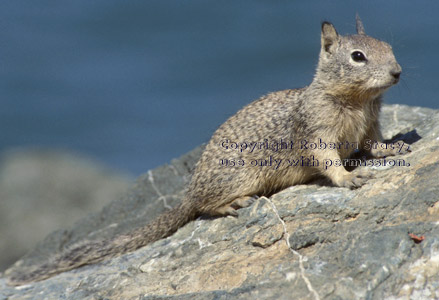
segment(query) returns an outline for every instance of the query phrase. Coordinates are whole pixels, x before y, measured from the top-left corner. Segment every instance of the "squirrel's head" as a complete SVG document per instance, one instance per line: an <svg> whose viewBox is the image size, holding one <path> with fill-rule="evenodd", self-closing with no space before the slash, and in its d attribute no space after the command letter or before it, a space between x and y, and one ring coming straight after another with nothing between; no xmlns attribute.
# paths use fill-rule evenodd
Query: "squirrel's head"
<svg viewBox="0 0 439 300"><path fill-rule="evenodd" d="M364 96L368 98L375 95L378 96L390 87L398 82L402 69L395 59L392 48L389 44L366 35L361 21L357 15L357 35L342 36L338 34L335 28L331 23L323 22L321 34L321 49L318 68L316 78L322 83L332 87L329 92L335 96L352 95Z"/></svg>

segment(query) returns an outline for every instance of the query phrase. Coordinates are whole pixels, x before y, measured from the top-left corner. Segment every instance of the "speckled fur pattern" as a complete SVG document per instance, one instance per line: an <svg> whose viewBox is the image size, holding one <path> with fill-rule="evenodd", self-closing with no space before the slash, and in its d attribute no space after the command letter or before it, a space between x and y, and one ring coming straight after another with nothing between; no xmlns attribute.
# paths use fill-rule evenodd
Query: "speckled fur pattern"
<svg viewBox="0 0 439 300"><path fill-rule="evenodd" d="M361 148L367 140L382 142L378 119L383 92L398 82L401 69L395 58L390 45L366 35L361 21L357 17L357 35L340 36L331 23L322 23L321 48L318 65L312 84L302 89L278 91L267 95L249 104L232 116L216 130L197 164L182 204L160 216L149 224L128 234L106 241L85 242L65 250L60 256L25 273L12 274L9 278L9 284L16 285L47 278L61 272L128 252L170 235L186 223L203 214L215 216L236 215L236 209L249 204L254 196L265 196L290 186L307 182L318 176L325 176L336 186L351 188L361 187L371 175L360 172L349 172L343 167L324 168L323 161L349 158L354 150L342 148L337 150L300 148L301 141L317 142L321 140L328 143L358 142ZM253 151L230 149L231 143L246 144L279 141L294 142L294 148L275 151L261 147ZM292 166L288 162L296 162L309 157L315 158L321 164ZM395 155L396 150L372 150L370 155ZM352 58L355 51L360 51L366 59L357 61ZM236 163L240 161L243 165L222 165L221 160ZM264 166L251 166L252 162L264 162Z"/></svg>

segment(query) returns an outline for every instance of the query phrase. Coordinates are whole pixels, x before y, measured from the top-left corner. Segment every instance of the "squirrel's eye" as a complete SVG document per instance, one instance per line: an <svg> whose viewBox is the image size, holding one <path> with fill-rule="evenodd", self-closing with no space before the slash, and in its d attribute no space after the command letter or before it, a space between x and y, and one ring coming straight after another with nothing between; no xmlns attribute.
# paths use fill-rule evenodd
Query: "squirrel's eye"
<svg viewBox="0 0 439 300"><path fill-rule="evenodd" d="M351 53L351 55L352 59L356 62L363 62L367 61L367 60L364 54L360 51L355 51Z"/></svg>

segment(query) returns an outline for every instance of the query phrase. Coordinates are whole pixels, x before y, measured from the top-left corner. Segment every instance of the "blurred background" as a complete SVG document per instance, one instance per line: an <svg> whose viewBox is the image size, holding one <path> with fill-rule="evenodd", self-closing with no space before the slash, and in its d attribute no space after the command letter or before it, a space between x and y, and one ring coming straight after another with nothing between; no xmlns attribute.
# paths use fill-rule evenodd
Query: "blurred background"
<svg viewBox="0 0 439 300"><path fill-rule="evenodd" d="M84 0L66 1L0 1L0 232L0 254L12 249L14 259L33 243L52 230L70 224L83 214L98 209L104 204L119 197L136 176L171 160L206 142L217 127L241 107L262 95L272 91L305 86L311 82L317 62L320 45L320 23L325 20L332 21L341 35L355 33L355 12L360 14L368 34L390 43L403 70L402 81L387 93L384 102L439 108L436 96L438 58L434 55L439 47L439 2L399 0L383 1L198 1L151 0L147 1ZM12 241L22 235L21 246L15 246ZM23 220L33 220L31 224L24 224Z"/></svg>

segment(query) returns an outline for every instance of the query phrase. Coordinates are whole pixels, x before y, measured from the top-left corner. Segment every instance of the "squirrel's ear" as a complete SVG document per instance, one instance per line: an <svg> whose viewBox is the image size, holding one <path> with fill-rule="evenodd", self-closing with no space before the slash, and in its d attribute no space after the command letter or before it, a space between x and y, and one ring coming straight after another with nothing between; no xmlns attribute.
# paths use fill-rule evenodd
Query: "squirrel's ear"
<svg viewBox="0 0 439 300"><path fill-rule="evenodd" d="M333 53L338 44L338 41L339 37L337 32L332 24L328 22L323 22L322 25L321 39L321 43L322 49L327 52L332 53Z"/></svg>
<svg viewBox="0 0 439 300"><path fill-rule="evenodd" d="M357 12L356 17L356 26L357 34L362 35L366 35L365 32L363 24Z"/></svg>

